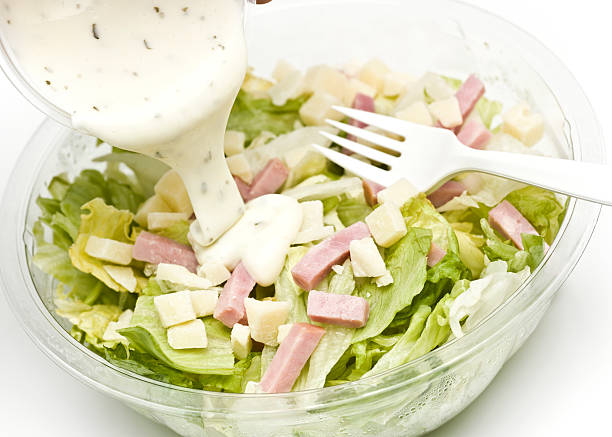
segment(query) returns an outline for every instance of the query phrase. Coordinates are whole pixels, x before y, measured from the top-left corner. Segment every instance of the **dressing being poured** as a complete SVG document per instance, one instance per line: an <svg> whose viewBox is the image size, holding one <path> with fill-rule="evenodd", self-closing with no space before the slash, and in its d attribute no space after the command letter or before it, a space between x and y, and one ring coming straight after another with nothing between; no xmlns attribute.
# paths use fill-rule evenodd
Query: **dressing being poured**
<svg viewBox="0 0 612 437"><path fill-rule="evenodd" d="M114 146L155 157L177 170L186 185L200 227L196 242L207 247L242 217L244 205L224 160L223 142L228 116L247 69L246 47L243 26L243 0L237 0L128 0L1 0L0 6L1 29L23 74L44 97L71 116L73 127L101 139Z"/></svg>

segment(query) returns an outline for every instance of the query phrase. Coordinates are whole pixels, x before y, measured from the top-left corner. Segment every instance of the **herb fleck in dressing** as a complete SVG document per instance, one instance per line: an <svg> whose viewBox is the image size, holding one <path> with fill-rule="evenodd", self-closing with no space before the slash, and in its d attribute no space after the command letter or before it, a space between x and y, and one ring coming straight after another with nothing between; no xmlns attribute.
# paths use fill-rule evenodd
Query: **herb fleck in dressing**
<svg viewBox="0 0 612 437"><path fill-rule="evenodd" d="M162 160L177 170L184 180L200 224L196 242L205 247L215 241L242 216L244 205L225 162L223 151L224 132L231 107L245 74L247 65L241 0L193 0L187 6L172 0L157 0L154 6L147 0L3 0L0 14L2 29L21 68L42 95L72 116L72 123L75 128L100 138L117 147L146 154Z"/></svg>

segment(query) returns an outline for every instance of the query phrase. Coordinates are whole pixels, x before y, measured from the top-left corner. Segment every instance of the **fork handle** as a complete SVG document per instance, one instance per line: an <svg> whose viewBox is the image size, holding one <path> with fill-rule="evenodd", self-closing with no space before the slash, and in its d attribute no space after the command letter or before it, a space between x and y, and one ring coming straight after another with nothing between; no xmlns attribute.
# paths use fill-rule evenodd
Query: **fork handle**
<svg viewBox="0 0 612 437"><path fill-rule="evenodd" d="M463 147L461 154L462 163L466 170L473 170L504 177L528 184L538 186L562 194L606 205L612 205L612 166L578 161L530 155L493 151L476 150Z"/></svg>

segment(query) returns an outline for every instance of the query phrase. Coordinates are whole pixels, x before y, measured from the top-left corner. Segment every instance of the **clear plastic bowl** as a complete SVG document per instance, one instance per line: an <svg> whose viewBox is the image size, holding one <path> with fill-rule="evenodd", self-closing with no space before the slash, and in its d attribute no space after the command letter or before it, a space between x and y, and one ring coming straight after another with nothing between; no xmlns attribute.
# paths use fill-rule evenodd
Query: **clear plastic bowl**
<svg viewBox="0 0 612 437"><path fill-rule="evenodd" d="M460 412L483 391L504 364L534 330L553 297L582 254L594 228L601 207L582 201L570 200L564 224L544 263L513 297L464 338L449 343L418 360L374 377L337 387L282 395L233 395L190 390L152 381L111 365L70 338L66 322L53 313L51 280L31 265L30 260L34 248L31 228L39 213L34 201L54 174L64 171L72 175L90 165L91 158L102 152L91 138L84 137L50 120L43 123L24 150L11 177L0 211L2 258L0 271L9 303L31 338L48 356L81 381L124 402L128 406L186 436L316 436L327 435L376 436L418 435L432 430ZM278 0L265 7L253 8L247 27L250 44L250 63L263 72L269 72L278 58L285 58L302 68L318 63L338 64L353 58L381 57L396 69L417 73L432 70L462 77L475 70L489 84L489 95L507 102L527 99L547 118L547 141L553 153L591 162L603 162L603 141L593 111L574 78L555 56L530 36L500 18L464 4L443 0L418 1L398 0Z"/></svg>

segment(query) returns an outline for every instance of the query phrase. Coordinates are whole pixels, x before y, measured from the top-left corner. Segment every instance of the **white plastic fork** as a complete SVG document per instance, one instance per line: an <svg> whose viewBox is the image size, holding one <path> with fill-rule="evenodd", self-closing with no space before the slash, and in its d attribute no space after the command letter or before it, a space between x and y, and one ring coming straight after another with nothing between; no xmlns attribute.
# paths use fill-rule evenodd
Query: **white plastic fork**
<svg viewBox="0 0 612 437"><path fill-rule="evenodd" d="M356 175L387 187L403 177L408 180L421 192L430 192L458 173L469 171L477 171L507 178L548 189L555 192L606 205L612 205L612 167L606 165L531 155L473 149L462 144L450 130L424 126L370 112L334 106L335 110L353 119L404 138L400 141L371 131L333 120L326 120L329 124L353 136L399 154L399 157L385 152L327 132L320 133L335 143L355 153L388 166L390 170L385 170L334 150L314 145L317 150L333 162Z"/></svg>

